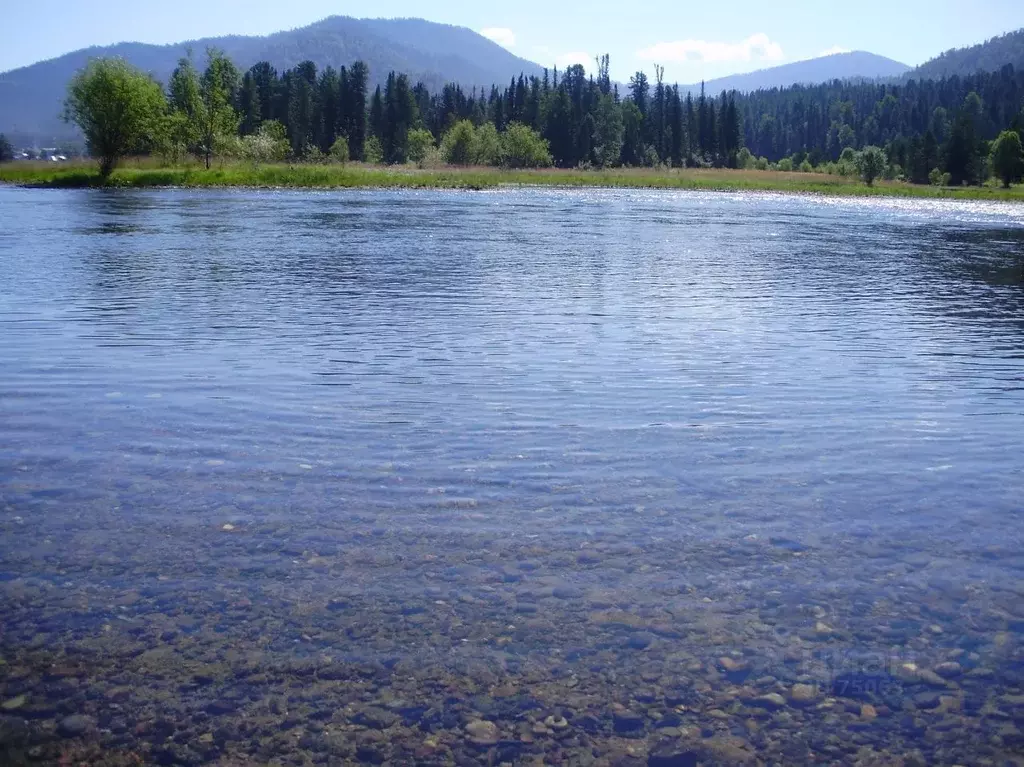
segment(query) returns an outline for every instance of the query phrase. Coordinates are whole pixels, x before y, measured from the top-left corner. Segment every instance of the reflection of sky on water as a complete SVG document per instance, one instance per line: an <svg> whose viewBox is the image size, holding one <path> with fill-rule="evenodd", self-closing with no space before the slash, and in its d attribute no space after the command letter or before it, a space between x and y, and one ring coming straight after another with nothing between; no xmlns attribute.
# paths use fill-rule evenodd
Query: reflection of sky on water
<svg viewBox="0 0 1024 767"><path fill-rule="evenodd" d="M0 293L0 591L14 608L3 615L4 655L88 650L100 678L145 639L217 655L239 643L260 647L268 664L365 662L430 669L433 662L484 681L497 672L557 683L572 676L604 706L613 694L593 680L613 667L623 689L639 690L660 675L682 689L665 697L708 708L714 686L767 674L783 692L796 680L888 685L904 661L933 666L956 653L966 670L997 667L999 682L965 681L965 711L1018 684L1019 666L1000 633L1024 628L1019 525L1024 399L1024 218L1017 207L989 204L718 194L535 190L500 192L48 192L0 189L0 257L5 288ZM153 678L134 677L135 696L171 683L184 706L198 705L171 676ZM714 659L740 648L749 666L722 682ZM899 707L904 687L869 699Z"/></svg>

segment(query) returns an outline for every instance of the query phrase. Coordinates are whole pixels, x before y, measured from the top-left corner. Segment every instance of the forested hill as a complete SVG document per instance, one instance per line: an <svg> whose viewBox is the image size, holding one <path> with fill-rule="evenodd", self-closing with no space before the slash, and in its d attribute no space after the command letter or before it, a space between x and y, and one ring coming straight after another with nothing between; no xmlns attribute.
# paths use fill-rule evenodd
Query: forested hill
<svg viewBox="0 0 1024 767"><path fill-rule="evenodd" d="M520 58L468 28L439 24L417 19L359 19L335 16L305 27L261 37L234 36L203 39L164 46L130 43L84 49L50 60L0 74L0 129L10 134L33 136L41 140L75 133L58 118L68 82L92 57L119 56L166 83L180 58L191 48L198 63L202 61L207 47L220 48L243 70L262 60L280 69L288 69L310 59L320 68L362 60L368 65L371 83L382 83L390 71L400 71L438 91L446 82L456 81L468 86L491 86L521 74L540 75L540 66Z"/></svg>
<svg viewBox="0 0 1024 767"><path fill-rule="evenodd" d="M833 80L872 80L899 76L910 71L910 67L897 61L864 51L845 52L782 65L753 72L720 78L705 82L706 91L716 94L726 91L750 92L763 89L782 88L797 84L812 84L829 82ZM680 87L683 92L700 93L700 84Z"/></svg>
<svg viewBox="0 0 1024 767"><path fill-rule="evenodd" d="M965 76L981 71L992 72L997 71L1007 64L1011 64L1018 70L1024 69L1024 28L970 47L949 50L911 71L908 76L918 80L933 79L954 76Z"/></svg>

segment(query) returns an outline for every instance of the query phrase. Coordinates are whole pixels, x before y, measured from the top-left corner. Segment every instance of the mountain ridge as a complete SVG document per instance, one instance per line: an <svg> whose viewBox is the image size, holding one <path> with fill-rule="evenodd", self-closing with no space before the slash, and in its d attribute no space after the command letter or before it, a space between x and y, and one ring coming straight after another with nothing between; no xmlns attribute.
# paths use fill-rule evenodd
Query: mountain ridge
<svg viewBox="0 0 1024 767"><path fill-rule="evenodd" d="M906 77L920 80L941 78L946 76L971 74L980 71L997 71L1007 64L1012 64L1016 69L1024 68L1024 27L986 40L981 43L965 47L948 49L908 73Z"/></svg>
<svg viewBox="0 0 1024 767"><path fill-rule="evenodd" d="M850 51L827 55L748 72L705 81L703 85L707 93L716 95L723 91L733 91L748 92L787 87L794 85L827 82L834 80L870 80L897 77L911 71L911 67L895 60L865 51ZM679 87L682 92L700 93L701 83Z"/></svg>
<svg viewBox="0 0 1024 767"><path fill-rule="evenodd" d="M516 55L469 28L412 18L373 19L333 15L311 24L260 36L235 35L201 38L162 45L132 42L90 47L0 73L0 129L20 143L42 140L58 143L76 135L76 131L59 119L67 82L94 56L120 56L166 84L179 58L191 49L200 68L205 47L220 48L243 72L258 61L268 61L280 71L311 59L321 71L327 65L338 67L362 60L369 66L371 85L382 83L389 71L401 71L435 91L448 82L457 82L465 88L500 86L518 75L541 75L543 67ZM1024 69L1024 28L972 46L947 50L916 68L871 52L855 51L827 55L679 87L682 92L699 93L702 86L711 95L734 90L745 92L841 80L890 82L934 78L983 70L994 71L1009 63Z"/></svg>
<svg viewBox="0 0 1024 767"><path fill-rule="evenodd" d="M191 49L200 67L206 46L221 49L243 71L264 59L280 70L291 68L305 60L313 60L318 67L350 65L357 60L364 60L370 68L371 84L382 83L390 70L401 71L437 90L446 82L457 81L465 87L489 87L519 74L541 75L541 66L517 56L469 28L414 19L361 19L345 16L331 16L312 24L263 36L230 35L196 39L163 45L129 42L85 48L0 74L0 130L11 134L44 137L72 136L73 131L58 119L67 84L77 70L85 66L90 58L118 55L166 84L179 58Z"/></svg>

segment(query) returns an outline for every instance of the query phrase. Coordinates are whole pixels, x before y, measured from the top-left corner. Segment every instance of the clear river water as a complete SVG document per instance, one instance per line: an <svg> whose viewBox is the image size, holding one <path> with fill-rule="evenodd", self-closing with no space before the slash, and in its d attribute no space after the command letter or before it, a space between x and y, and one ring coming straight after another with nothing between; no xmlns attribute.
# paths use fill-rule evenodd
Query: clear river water
<svg viewBox="0 0 1024 767"><path fill-rule="evenodd" d="M1009 204L745 194L521 189L493 192L56 191L0 187L0 755L11 764L83 759L105 764L1007 764L1024 754L1024 210Z"/></svg>

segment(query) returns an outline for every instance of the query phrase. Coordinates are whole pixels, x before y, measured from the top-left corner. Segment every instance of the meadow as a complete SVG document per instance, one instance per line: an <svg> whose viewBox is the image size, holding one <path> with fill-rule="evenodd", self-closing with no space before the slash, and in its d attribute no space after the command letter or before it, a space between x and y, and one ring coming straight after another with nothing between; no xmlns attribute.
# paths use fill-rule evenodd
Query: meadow
<svg viewBox="0 0 1024 767"><path fill-rule="evenodd" d="M113 187L120 188L171 187L197 188L218 187L281 188L428 188L484 190L512 186L589 187L737 191L767 191L854 196L896 196L901 197L1024 201L1024 185L1005 190L994 184L975 187L920 186L897 181L878 181L871 187L855 178L815 173L762 170L627 168L596 170L564 169L503 170L490 167L443 167L385 166L351 163L344 165L287 163L258 165L246 162L223 162L207 170L200 164L164 165L148 157L125 161L107 180L101 177L94 163L82 160L67 163L23 162L0 165L0 183L47 188Z"/></svg>

